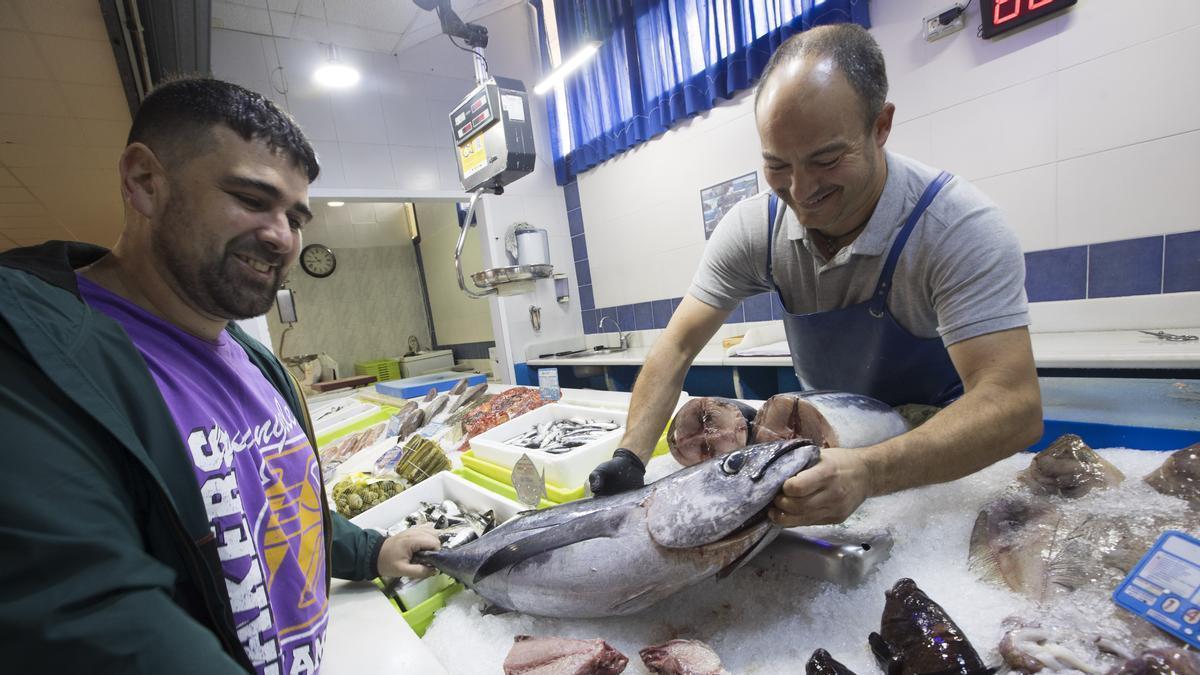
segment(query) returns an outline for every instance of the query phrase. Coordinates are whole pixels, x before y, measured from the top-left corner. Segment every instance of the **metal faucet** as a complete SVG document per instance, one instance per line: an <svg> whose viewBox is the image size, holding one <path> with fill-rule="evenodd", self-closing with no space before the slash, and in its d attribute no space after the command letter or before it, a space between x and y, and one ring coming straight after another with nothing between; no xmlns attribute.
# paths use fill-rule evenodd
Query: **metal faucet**
<svg viewBox="0 0 1200 675"><path fill-rule="evenodd" d="M606 315L600 318L600 321L598 325L598 330L602 330L606 320L611 320L616 326L618 334L619 349L624 350L629 349L629 338L628 333L623 333L620 324L615 318L610 315Z"/></svg>

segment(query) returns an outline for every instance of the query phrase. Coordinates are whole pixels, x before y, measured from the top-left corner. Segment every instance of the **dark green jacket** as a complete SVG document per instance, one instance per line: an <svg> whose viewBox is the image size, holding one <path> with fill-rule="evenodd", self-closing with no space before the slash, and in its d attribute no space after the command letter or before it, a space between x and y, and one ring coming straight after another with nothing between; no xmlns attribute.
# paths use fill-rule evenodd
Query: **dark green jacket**
<svg viewBox="0 0 1200 675"><path fill-rule="evenodd" d="M142 357L119 324L87 306L80 298L73 271L100 259L106 249L84 244L50 242L0 254L0 507L0 641L5 672L108 673L220 673L252 670L237 636L215 542L191 462L168 409ZM326 570L337 578L372 579L382 536L359 528L325 509ZM283 396L314 439L305 406L284 367L263 346L230 323L229 332Z"/></svg>

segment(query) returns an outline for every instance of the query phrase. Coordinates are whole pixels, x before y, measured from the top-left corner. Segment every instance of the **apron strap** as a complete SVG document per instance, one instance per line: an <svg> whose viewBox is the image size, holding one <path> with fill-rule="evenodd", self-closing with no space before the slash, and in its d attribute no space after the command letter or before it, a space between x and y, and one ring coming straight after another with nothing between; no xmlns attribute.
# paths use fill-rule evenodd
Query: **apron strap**
<svg viewBox="0 0 1200 675"><path fill-rule="evenodd" d="M882 270L871 300L870 313L877 318L882 316L886 306L886 302L892 283L893 274L900 254L913 230L926 209L937 195L942 187L953 178L952 174L942 171L926 188L904 224L891 248L888 257Z"/></svg>
<svg viewBox="0 0 1200 675"><path fill-rule="evenodd" d="M777 214L779 200L775 194L770 194L768 204L767 243L767 277L773 284L773 234L774 226Z"/></svg>

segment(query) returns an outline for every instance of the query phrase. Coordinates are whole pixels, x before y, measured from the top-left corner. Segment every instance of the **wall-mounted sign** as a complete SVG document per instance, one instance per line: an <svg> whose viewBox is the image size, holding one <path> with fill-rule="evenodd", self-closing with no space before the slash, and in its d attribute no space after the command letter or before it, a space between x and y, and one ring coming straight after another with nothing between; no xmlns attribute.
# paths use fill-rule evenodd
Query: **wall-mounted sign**
<svg viewBox="0 0 1200 675"><path fill-rule="evenodd" d="M758 192L757 172L752 172L701 190L702 209L705 235L706 240L710 238L716 226L733 205L748 197L752 196Z"/></svg>
<svg viewBox="0 0 1200 675"><path fill-rule="evenodd" d="M988 39L998 36L1076 4L1077 0L981 0L982 38Z"/></svg>

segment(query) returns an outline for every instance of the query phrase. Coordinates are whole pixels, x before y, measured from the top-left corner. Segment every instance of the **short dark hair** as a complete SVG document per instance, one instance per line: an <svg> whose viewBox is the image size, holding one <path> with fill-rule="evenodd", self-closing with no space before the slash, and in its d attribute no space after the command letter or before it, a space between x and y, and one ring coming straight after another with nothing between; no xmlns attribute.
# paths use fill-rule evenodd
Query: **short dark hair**
<svg viewBox="0 0 1200 675"><path fill-rule="evenodd" d="M247 141L256 140L263 141L272 149L283 153L299 168L305 172L310 183L318 176L320 168L315 151L294 119L264 96L234 84L206 77L185 77L163 82L145 98L134 116L127 143L142 142L169 162L176 153L190 155L202 152L202 143L216 125L225 125Z"/></svg>
<svg viewBox="0 0 1200 675"><path fill-rule="evenodd" d="M836 68L842 72L862 102L868 128L872 125L885 104L888 88L884 58L878 44L866 29L856 24L843 23L816 27L792 36L776 49L763 71L756 89L755 102L756 108L764 85L778 65L803 57L815 56L831 58Z"/></svg>

